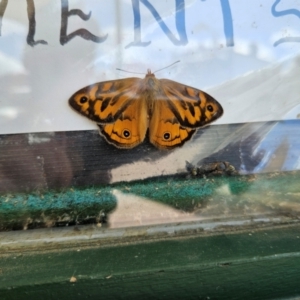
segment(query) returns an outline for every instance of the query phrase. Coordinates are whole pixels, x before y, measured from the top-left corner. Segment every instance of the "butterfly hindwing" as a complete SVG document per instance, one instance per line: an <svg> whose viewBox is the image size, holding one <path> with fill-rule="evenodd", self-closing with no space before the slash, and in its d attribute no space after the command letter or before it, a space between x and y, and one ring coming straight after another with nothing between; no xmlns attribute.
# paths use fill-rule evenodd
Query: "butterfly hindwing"
<svg viewBox="0 0 300 300"><path fill-rule="evenodd" d="M119 148L132 148L139 144L144 140L148 127L146 102L141 99L132 101L125 110L114 123L108 124L98 124L99 129L100 133L109 143L114 145Z"/></svg>
<svg viewBox="0 0 300 300"><path fill-rule="evenodd" d="M188 128L182 127L173 113L169 107L167 101L161 98L162 99L154 101L154 105L153 110L150 121L149 128L149 136L150 142L160 149L171 149L183 145L186 141L190 139L195 132L195 129Z"/></svg>

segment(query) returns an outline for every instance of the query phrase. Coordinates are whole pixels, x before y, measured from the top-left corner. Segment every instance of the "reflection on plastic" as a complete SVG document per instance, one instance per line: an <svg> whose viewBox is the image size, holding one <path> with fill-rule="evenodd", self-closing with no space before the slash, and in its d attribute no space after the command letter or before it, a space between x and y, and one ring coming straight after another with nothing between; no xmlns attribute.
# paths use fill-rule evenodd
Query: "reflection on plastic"
<svg viewBox="0 0 300 300"><path fill-rule="evenodd" d="M213 126L198 131L193 141L183 147L171 152L158 151L148 141L129 151L120 150L106 143L99 135L97 131L24 134L0 136L0 192L28 191L54 189L75 186L88 186L114 182L138 180L158 176L165 176L186 173L186 160L196 166L217 162L227 162L235 168L237 172L249 174L265 172L284 171L291 171L300 169L299 157L300 141L300 120L262 123L236 124Z"/></svg>

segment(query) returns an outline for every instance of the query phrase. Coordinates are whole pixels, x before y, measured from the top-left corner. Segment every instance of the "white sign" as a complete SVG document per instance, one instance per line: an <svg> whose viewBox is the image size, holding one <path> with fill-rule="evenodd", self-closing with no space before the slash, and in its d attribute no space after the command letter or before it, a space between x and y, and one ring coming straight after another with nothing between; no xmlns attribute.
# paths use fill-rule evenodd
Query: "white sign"
<svg viewBox="0 0 300 300"><path fill-rule="evenodd" d="M95 124L75 113L68 105L68 99L76 90L95 82L137 76L115 70L119 68L144 74L149 67L153 72L180 59L179 63L156 74L157 78L168 78L207 91L221 103L225 112L223 117L216 123L221 124L265 121L297 118L300 113L299 57L300 51L300 1L290 0L254 0L250 1L232 0L171 0L165 1L143 0L116 0L112 1L100 0L0 0L0 134L96 129Z"/></svg>

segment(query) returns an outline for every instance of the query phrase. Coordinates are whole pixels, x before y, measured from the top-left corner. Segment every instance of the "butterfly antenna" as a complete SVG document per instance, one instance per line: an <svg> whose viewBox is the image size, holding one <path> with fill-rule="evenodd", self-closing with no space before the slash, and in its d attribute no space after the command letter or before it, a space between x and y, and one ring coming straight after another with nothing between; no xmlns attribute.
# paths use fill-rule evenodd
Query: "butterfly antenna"
<svg viewBox="0 0 300 300"><path fill-rule="evenodd" d="M122 71L127 73L138 74L144 75L144 73L135 72L131 71L124 70L119 68L116 68L116 70Z"/></svg>
<svg viewBox="0 0 300 300"><path fill-rule="evenodd" d="M180 62L180 60L179 60L175 62L170 65L167 66L158 70L157 70L154 72L152 73L155 73L159 71L163 70L172 66L175 64Z"/></svg>

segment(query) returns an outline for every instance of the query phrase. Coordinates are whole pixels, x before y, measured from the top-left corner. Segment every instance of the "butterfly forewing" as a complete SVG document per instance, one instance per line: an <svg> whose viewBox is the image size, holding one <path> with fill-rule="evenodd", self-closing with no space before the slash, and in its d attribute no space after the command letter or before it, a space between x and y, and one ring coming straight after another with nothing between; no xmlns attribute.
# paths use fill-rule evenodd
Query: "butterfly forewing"
<svg viewBox="0 0 300 300"><path fill-rule="evenodd" d="M221 105L212 97L206 93L200 90L166 79L161 79L160 82L167 99L168 105L173 113L176 117L181 125L188 128L197 128L205 126L211 123L221 117L223 113L223 109Z"/></svg>
<svg viewBox="0 0 300 300"><path fill-rule="evenodd" d="M116 80L102 82L88 86L78 91L68 100L71 107L81 114L94 121L102 124L115 122L119 117L127 108L131 102L140 98L139 87L142 80L139 78L130 78L126 79Z"/></svg>

